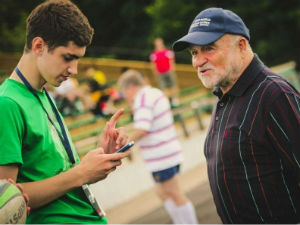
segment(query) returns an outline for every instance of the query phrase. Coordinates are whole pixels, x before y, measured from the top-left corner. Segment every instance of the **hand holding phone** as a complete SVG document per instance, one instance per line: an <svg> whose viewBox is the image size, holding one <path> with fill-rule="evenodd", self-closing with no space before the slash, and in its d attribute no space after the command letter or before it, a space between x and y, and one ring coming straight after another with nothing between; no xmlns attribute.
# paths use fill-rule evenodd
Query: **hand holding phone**
<svg viewBox="0 0 300 225"><path fill-rule="evenodd" d="M122 147L118 150L117 149L116 153L125 152L126 151L134 145L134 141L132 141Z"/></svg>

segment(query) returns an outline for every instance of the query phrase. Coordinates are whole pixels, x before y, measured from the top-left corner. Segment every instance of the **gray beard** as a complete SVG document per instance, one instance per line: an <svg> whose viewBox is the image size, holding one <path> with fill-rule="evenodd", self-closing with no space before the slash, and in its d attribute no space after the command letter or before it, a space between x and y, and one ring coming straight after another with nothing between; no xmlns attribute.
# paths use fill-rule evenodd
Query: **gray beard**
<svg viewBox="0 0 300 225"><path fill-rule="evenodd" d="M240 72L241 68L241 67L233 65L231 67L231 71L229 71L227 76L216 85L217 87L222 88L226 88L232 85L233 86L236 81L237 81L238 77L236 77L236 73L237 74Z"/></svg>

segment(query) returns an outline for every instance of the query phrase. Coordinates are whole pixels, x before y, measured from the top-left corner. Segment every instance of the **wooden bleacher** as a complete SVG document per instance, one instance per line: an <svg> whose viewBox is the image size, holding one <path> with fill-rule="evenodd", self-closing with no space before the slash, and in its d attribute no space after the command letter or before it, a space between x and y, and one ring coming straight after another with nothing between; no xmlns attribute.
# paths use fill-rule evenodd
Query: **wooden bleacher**
<svg viewBox="0 0 300 225"><path fill-rule="evenodd" d="M211 112L210 111L215 101L215 98L210 91L200 86L190 86L192 85L180 89L180 105L177 107L172 109L176 126L178 126L182 129L184 136L190 136L185 121L189 119L193 119L199 125L199 129L204 129L201 117L203 113ZM69 129L78 152L81 155L96 147L97 139L98 134L101 132L105 124L106 120L102 118L97 119L90 113L86 113L77 117L70 118L66 118ZM294 62L290 62L273 68L272 69L286 78L289 76L295 78ZM126 106L121 104L117 107L125 107L127 113L123 114L117 126L130 126L132 122L129 111ZM201 83L194 73L194 82ZM294 86L298 85L294 82Z"/></svg>
<svg viewBox="0 0 300 225"><path fill-rule="evenodd" d="M76 116L68 117L65 119L74 143L78 152L80 155L84 154L88 151L95 148L97 141L97 137L104 127L106 122L106 118L97 118L87 111L86 113ZM187 136L189 135L185 126L185 120L192 117L198 118L199 127L203 129L203 125L201 125L200 114L204 112L209 111L215 99L213 95L205 91L201 90L197 87L192 87L181 90L180 95L180 105L177 107L172 109L174 114L175 123L182 128L184 134ZM118 108L122 107L126 109L124 114L123 114L118 122L117 126L126 126L129 130L132 120L130 112L124 103L118 104Z"/></svg>
<svg viewBox="0 0 300 225"><path fill-rule="evenodd" d="M205 89L198 79L194 68L190 65L176 64L176 73L180 91L180 105L172 110L177 127L181 128L185 136L189 135L188 130L186 127L186 121L191 120L199 124L199 129L204 128L201 119L201 115L210 111L215 98L212 94L210 90ZM97 137L105 125L106 119L102 118L96 118L91 112L86 112L81 115L66 117L65 120L75 145L80 155L84 154L88 151L96 147ZM115 85L115 81L120 77L122 67L126 67L139 70L147 77L152 85L156 84L156 77L152 75L151 66L149 62L92 58L82 58L79 63L79 73L77 77L79 80L84 79L83 75L81 71L86 66L94 66L105 73L110 84ZM284 77L300 91L300 84L295 69L295 62L289 62L284 64L270 68ZM0 54L0 83L12 72L19 59L20 55ZM125 104L120 104L117 108L125 107L126 111L118 123L118 126L126 126L130 127L132 121L131 120L130 114Z"/></svg>

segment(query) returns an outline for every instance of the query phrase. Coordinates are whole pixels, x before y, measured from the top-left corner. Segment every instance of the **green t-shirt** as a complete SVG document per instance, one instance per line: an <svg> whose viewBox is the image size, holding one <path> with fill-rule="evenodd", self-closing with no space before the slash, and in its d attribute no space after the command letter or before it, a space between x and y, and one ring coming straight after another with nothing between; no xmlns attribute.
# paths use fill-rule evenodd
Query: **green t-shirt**
<svg viewBox="0 0 300 225"><path fill-rule="evenodd" d="M20 164L17 182L29 182L42 180L56 175L69 169L73 166L55 129L48 119L45 112L36 98L27 88L24 84L8 78L0 87L0 141L1 145L0 152L0 165L5 165L11 163L15 163ZM85 195L81 187L72 190L56 200L40 208L31 211L26 222L38 224L45 223L49 224L52 223L107 223L105 218L101 219L98 217ZM60 128L50 104L45 93L37 90L37 93L47 111L59 130ZM72 143L69 133L68 134L74 157L78 164L79 158Z"/></svg>

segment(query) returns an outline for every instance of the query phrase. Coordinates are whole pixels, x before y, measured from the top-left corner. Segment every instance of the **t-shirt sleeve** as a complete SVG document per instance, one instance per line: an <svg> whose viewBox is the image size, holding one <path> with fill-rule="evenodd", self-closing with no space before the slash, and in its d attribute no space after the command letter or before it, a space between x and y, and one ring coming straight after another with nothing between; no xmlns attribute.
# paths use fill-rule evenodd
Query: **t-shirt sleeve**
<svg viewBox="0 0 300 225"><path fill-rule="evenodd" d="M155 62L157 57L156 58L156 54L153 52L152 52L149 57L149 59L151 62Z"/></svg>
<svg viewBox="0 0 300 225"><path fill-rule="evenodd" d="M134 111L134 128L143 130L148 131L150 130L152 125L153 115L152 107L148 106L151 104L147 104L147 99L150 100L144 95L134 101L136 101L136 103Z"/></svg>
<svg viewBox="0 0 300 225"><path fill-rule="evenodd" d="M175 55L173 51L169 50L166 52L166 56L170 59L173 59Z"/></svg>
<svg viewBox="0 0 300 225"><path fill-rule="evenodd" d="M1 120L0 125L0 141L1 145L0 150L0 165L5 165L11 163L18 163L23 164L22 155L22 141L23 137L24 125L22 116L21 111L18 105L14 101L9 98L5 97L0 97L0 116Z"/></svg>
<svg viewBox="0 0 300 225"><path fill-rule="evenodd" d="M137 112L134 115L134 127L135 129L139 129L147 131L150 131L151 126L152 122L152 112L150 108L144 107L143 108L139 108Z"/></svg>

